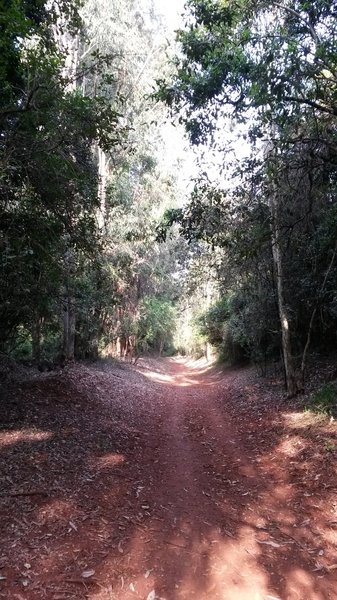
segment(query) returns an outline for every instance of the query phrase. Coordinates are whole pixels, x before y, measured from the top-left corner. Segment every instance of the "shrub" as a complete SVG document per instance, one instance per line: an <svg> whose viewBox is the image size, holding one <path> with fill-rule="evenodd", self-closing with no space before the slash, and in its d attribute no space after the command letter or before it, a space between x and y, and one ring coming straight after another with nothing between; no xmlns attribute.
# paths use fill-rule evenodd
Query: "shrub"
<svg viewBox="0 0 337 600"><path fill-rule="evenodd" d="M308 410L316 414L327 415L331 415L335 413L337 409L337 387L334 383L330 383L322 386L311 398L306 408Z"/></svg>

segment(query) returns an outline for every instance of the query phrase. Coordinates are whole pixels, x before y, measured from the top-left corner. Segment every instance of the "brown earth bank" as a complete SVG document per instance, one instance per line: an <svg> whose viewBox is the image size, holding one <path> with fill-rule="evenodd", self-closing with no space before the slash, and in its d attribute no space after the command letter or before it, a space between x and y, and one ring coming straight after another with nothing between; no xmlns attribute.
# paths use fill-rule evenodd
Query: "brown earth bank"
<svg viewBox="0 0 337 600"><path fill-rule="evenodd" d="M176 600L310 600L337 599L337 428L334 421L315 418L299 409L299 401L286 401L279 380L261 380L251 369L221 370L186 359L141 360L137 368L104 361L93 365L76 365L62 373L44 375L4 386L0 412L0 510L1 522L0 575L0 598L24 600L102 600L155 599Z"/></svg>

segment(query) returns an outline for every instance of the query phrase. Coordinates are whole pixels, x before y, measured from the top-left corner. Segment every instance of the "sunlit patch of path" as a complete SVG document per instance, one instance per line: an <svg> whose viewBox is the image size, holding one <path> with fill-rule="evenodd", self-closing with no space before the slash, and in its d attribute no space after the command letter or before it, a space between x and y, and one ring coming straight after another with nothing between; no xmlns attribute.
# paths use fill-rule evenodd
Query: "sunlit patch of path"
<svg viewBox="0 0 337 600"><path fill-rule="evenodd" d="M337 510L334 461L330 461L331 477L320 478L326 461L314 463L316 438L304 437L300 415L279 412L276 420L269 393L263 395L250 370L222 370L203 361L167 358L139 360L136 368L107 361L90 366L76 365L68 372L14 388L9 421L0 433L0 463L3 473L0 497L2 551L0 558L0 599L50 600L159 600L337 600Z"/></svg>
<svg viewBox="0 0 337 600"><path fill-rule="evenodd" d="M151 600L162 598L169 600L209 599L238 600L321 600L337 597L330 585L322 586L314 569L315 563L308 552L301 552L291 533L299 518L292 508L292 489L285 479L276 483L267 471L262 473L257 459L247 453L232 416L226 408L226 394L231 394L235 372L222 372L201 361L196 362L186 359L162 359L140 368L145 377L159 385L163 402L161 427L151 432L147 438L141 465L142 479L138 474L136 495L142 519L123 550L125 558L119 561L119 580L110 597L125 600L137 597ZM108 576L109 564L108 560L102 570L103 578ZM89 598L106 598L101 590Z"/></svg>

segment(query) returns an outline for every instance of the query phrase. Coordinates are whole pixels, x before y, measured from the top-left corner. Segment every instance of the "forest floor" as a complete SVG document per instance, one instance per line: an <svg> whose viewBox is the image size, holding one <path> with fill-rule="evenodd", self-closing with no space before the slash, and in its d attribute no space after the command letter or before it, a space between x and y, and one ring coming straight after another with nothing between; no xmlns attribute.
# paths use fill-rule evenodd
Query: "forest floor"
<svg viewBox="0 0 337 600"><path fill-rule="evenodd" d="M5 385L1 402L0 461L0 598L15 600L133 600L205 600L314 600L337 599L337 422L311 415L300 408L301 400L287 401L279 379L262 380L250 368L222 370L185 359L141 360L136 367L105 361L92 365L77 364L61 373L42 374Z"/></svg>

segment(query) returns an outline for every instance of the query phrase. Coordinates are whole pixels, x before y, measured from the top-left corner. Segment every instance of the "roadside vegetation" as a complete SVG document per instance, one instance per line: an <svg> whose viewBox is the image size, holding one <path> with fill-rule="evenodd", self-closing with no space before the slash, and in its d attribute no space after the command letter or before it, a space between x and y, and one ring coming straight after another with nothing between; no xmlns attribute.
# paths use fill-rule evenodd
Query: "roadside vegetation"
<svg viewBox="0 0 337 600"><path fill-rule="evenodd" d="M336 228L337 153L336 20L334 1L236 2L189 0L186 5L184 26L173 36L150 2L92 0L50 3L32 1L7 3L1 16L0 204L0 353L30 364L63 364L74 360L113 356L132 360L143 354L186 354L216 356L228 365L251 360L264 375L272 363L283 369L289 397L305 390L312 354L325 357L335 350L337 325L337 263ZM195 148L199 170L189 177L188 160Z"/></svg>

